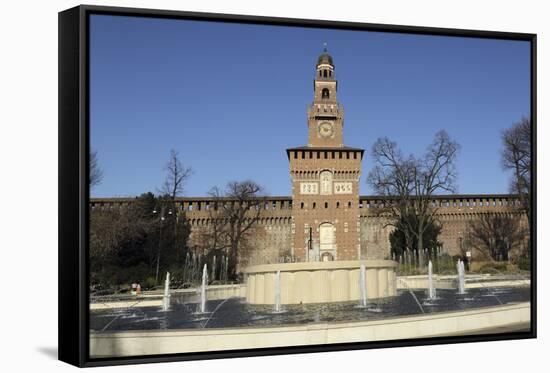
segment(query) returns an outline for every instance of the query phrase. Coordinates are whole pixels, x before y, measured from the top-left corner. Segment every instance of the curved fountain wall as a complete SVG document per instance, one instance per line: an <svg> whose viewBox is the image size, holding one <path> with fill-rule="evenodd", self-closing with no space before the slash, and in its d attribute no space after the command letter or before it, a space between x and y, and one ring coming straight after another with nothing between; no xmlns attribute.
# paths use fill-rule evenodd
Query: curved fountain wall
<svg viewBox="0 0 550 373"><path fill-rule="evenodd" d="M362 261L341 261L290 263L269 264L247 267L244 271L247 283L246 292L247 302L251 304L275 304L276 274L280 270L280 304L342 302L359 300L361 295L360 284L360 267L363 263L366 268L365 274L367 299L373 299L394 296L396 292L396 271L397 263L390 260L366 260Z"/></svg>

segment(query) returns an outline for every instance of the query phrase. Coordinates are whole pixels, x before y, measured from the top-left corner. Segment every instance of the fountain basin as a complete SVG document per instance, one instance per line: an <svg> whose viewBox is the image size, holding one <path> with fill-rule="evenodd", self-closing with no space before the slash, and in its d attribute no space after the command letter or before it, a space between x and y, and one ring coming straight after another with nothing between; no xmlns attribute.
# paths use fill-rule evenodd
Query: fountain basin
<svg viewBox="0 0 550 373"><path fill-rule="evenodd" d="M428 338L453 335L487 334L529 330L531 310L530 301L521 303L501 305L483 308L418 315L400 316L380 319L332 323L325 322L265 327L266 326L201 329L149 330L133 330L102 332L90 331L90 356L95 357L109 357L214 351L221 350L270 348L288 346L321 345L325 344L391 340L401 340L411 338Z"/></svg>
<svg viewBox="0 0 550 373"><path fill-rule="evenodd" d="M375 299L389 297L396 295L396 270L398 263L390 260L364 260L360 261L344 261L283 263L259 265L247 267L243 272L246 276L246 301L251 304L275 304L276 274L280 270L280 304L299 304L359 301L361 296L360 277L360 266L365 264L366 272L365 276L367 299Z"/></svg>

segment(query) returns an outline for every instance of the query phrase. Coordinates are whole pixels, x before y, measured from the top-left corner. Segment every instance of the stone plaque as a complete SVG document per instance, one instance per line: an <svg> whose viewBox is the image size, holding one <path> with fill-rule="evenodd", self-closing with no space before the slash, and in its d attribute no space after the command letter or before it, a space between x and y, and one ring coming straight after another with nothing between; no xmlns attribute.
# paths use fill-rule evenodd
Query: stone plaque
<svg viewBox="0 0 550 373"><path fill-rule="evenodd" d="M318 194L318 183L314 182L301 182L300 185L300 194Z"/></svg>
<svg viewBox="0 0 550 373"><path fill-rule="evenodd" d="M334 190L335 194L352 194L353 190L352 186L352 182L335 182L334 185Z"/></svg>

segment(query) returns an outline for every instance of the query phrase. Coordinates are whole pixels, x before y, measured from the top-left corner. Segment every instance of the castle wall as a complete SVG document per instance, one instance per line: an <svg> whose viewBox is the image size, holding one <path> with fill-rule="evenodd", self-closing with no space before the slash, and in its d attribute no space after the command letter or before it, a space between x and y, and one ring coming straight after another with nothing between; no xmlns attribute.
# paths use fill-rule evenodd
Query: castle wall
<svg viewBox="0 0 550 373"><path fill-rule="evenodd" d="M391 256L389 237L394 228L388 225L387 219L375 216L362 215L360 221L361 255L361 259L374 259L378 260L383 259L389 259Z"/></svg>
<svg viewBox="0 0 550 373"><path fill-rule="evenodd" d="M297 222L293 216L293 204L290 197L268 197L262 208L261 215L242 250L240 262L242 266L260 264L270 264L282 261L304 260L293 255L293 245ZM461 253L460 245L465 239L469 221L477 219L483 214L517 214L519 203L515 197L510 195L485 195L475 196L468 195L464 196L435 196L433 203L443 227L439 239L443 244L443 251L451 255L457 255ZM387 218L380 216L380 200L373 196L361 196L358 201L359 221L360 255L360 259L390 259L390 249L389 236L393 228L387 224ZM212 213L210 210L215 202L210 198L179 198L176 204L180 212L184 212L191 226L190 245L200 253L205 250L202 235L210 230ZM130 198L91 199L90 205L92 209L110 209L126 206L134 200ZM525 214L519 213L523 227L528 228L527 220ZM473 251L474 259L479 254Z"/></svg>

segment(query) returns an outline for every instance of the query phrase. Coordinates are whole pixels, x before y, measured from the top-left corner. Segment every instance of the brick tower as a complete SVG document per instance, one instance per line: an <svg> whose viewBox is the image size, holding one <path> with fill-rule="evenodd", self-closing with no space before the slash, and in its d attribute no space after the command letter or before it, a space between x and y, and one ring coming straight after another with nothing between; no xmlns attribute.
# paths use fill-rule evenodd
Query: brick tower
<svg viewBox="0 0 550 373"><path fill-rule="evenodd" d="M338 82L335 75L335 66L332 57L328 54L325 46L324 52L319 56L316 66L313 103L308 107L308 146L287 149L290 166L290 173L292 185L292 211L293 255L300 261L356 260L361 258L360 238L359 197L358 193L362 159L364 150L345 146L343 140L344 112L337 99Z"/></svg>

